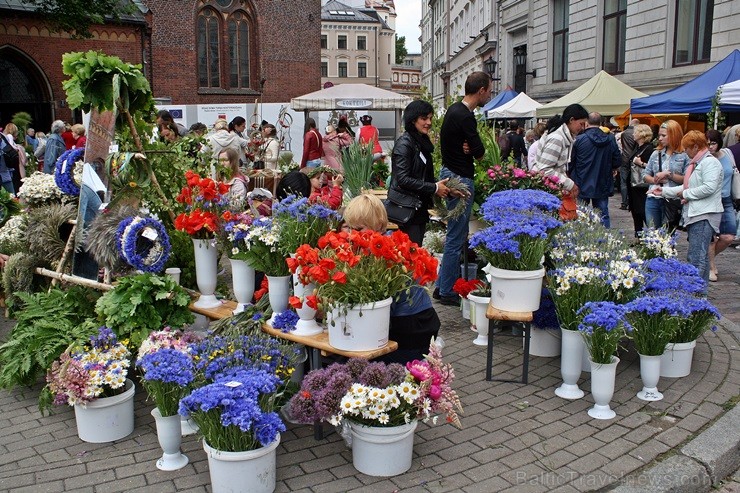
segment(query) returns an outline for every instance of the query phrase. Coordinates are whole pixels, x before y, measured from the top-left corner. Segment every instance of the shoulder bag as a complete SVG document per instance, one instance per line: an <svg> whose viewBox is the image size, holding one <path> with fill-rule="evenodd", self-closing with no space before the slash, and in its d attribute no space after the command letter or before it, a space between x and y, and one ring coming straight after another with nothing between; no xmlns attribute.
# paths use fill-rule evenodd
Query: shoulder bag
<svg viewBox="0 0 740 493"><path fill-rule="evenodd" d="M734 201L740 201L740 172L737 167L734 167L733 172L731 187L731 196Z"/></svg>
<svg viewBox="0 0 740 493"><path fill-rule="evenodd" d="M18 169L20 161L20 156L18 151L6 138L0 131L0 137L5 144L2 148L2 153L7 167L13 169Z"/></svg>
<svg viewBox="0 0 740 493"><path fill-rule="evenodd" d="M398 224L406 224L413 216L422 204L420 199L404 194L390 187L388 193L388 197L384 202L389 221Z"/></svg>
<svg viewBox="0 0 740 493"><path fill-rule="evenodd" d="M630 185L633 187L638 187L647 188L648 184L644 182L642 174L644 167L641 167L634 163L634 159L638 156L645 147L646 146L642 146L633 152L629 158L630 168Z"/></svg>

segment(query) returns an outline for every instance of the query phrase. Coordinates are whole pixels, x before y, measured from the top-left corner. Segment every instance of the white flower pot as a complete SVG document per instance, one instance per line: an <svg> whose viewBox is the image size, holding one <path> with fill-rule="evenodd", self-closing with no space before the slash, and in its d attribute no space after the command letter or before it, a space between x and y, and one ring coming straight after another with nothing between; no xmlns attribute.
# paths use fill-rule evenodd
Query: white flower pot
<svg viewBox="0 0 740 493"><path fill-rule="evenodd" d="M590 356L587 345L584 342L583 347L583 352L581 360L582 366L581 370L583 371L581 372L590 372L591 370L590 360Z"/></svg>
<svg viewBox="0 0 740 493"><path fill-rule="evenodd" d="M463 319L468 320L470 320L471 316L470 312L471 308L469 299L463 298L461 298L461 307L462 315Z"/></svg>
<svg viewBox="0 0 740 493"><path fill-rule="evenodd" d="M244 261L230 258L233 290L237 303L237 308L232 312L235 314L243 312L246 305L250 303L254 294L255 288L255 270Z"/></svg>
<svg viewBox="0 0 740 493"><path fill-rule="evenodd" d="M277 439L269 446L250 451L238 452L226 452L211 448L204 440L203 446L208 458L208 464L212 490L213 493L271 493L275 490L276 482L276 450L280 442L280 434Z"/></svg>
<svg viewBox="0 0 740 493"><path fill-rule="evenodd" d="M471 328L479 333L473 343L474 345L483 346L488 346L488 335L489 321L486 316L486 312L490 301L490 297L485 297L469 294L468 299L471 305L470 315Z"/></svg>
<svg viewBox="0 0 740 493"><path fill-rule="evenodd" d="M324 329L316 322L315 318L317 311L306 304L305 295L310 295L316 289L313 283L304 286L298 279L298 275L293 275L293 292L295 296L303 298L302 308L296 309L299 319L294 330L291 332L296 335L307 336L320 334Z"/></svg>
<svg viewBox="0 0 740 493"><path fill-rule="evenodd" d="M125 392L114 396L98 398L84 406L79 404L74 406L78 435L81 440L91 443L106 443L121 439L132 433L134 429L134 405L135 385L130 379L126 379Z"/></svg>
<svg viewBox="0 0 740 493"><path fill-rule="evenodd" d="M183 416L180 416L181 426L181 436L187 436L195 434L199 431L199 427L191 418L187 418Z"/></svg>
<svg viewBox="0 0 740 493"><path fill-rule="evenodd" d="M373 427L361 425L350 421L352 440L352 454L354 467L360 472L371 476L384 477L399 475L409 470L412 465L414 437L418 422L414 420L407 424L393 427Z"/></svg>
<svg viewBox="0 0 740 493"><path fill-rule="evenodd" d="M288 308L288 301L290 296L291 286L291 275L286 276L266 276L268 280L268 289L269 301L273 314L268 322L270 325L274 322L275 317L284 311Z"/></svg>
<svg viewBox="0 0 740 493"><path fill-rule="evenodd" d="M578 386L578 380L581 374L584 341L579 331L561 330L561 374L563 382L560 387L555 390L555 394L562 398L572 400L582 398L585 394Z"/></svg>
<svg viewBox="0 0 740 493"><path fill-rule="evenodd" d="M352 307L345 313L338 308L332 307L327 314L327 325L330 345L335 348L348 351L369 351L383 347L388 343L389 335L390 313L392 298Z"/></svg>
<svg viewBox="0 0 740 493"><path fill-rule="evenodd" d="M168 471L178 470L188 464L188 457L181 453L180 448L182 437L182 433L180 416L176 414L172 416L162 416L158 408L154 408L151 413L155 420L158 441L163 451L162 457L156 461L156 467L161 470Z"/></svg>
<svg viewBox="0 0 740 493"><path fill-rule="evenodd" d="M660 377L661 355L653 356L639 354L640 360L640 373L643 384L642 390L636 394L638 398L645 401L658 401L663 399L663 394L658 391L657 386Z"/></svg>
<svg viewBox="0 0 740 493"><path fill-rule="evenodd" d="M591 369L591 392L596 404L588 412L589 416L595 419L605 420L614 418L616 414L609 406L610 401L614 393L616 370L617 365L620 359L612 355L612 363L606 364L601 364L590 361Z"/></svg>
<svg viewBox="0 0 740 493"><path fill-rule="evenodd" d="M203 309L214 308L220 306L220 302L215 295L215 290L217 285L218 251L215 239L193 239L196 270L196 282L200 293L200 297L194 304L195 307Z"/></svg>
<svg viewBox="0 0 740 493"><path fill-rule="evenodd" d="M696 345L696 341L692 341L688 343L670 343L666 345L666 349L662 356L660 370L660 376L674 378L687 376L690 374L693 357L694 349Z"/></svg>
<svg viewBox="0 0 740 493"><path fill-rule="evenodd" d="M549 357L555 357L561 354L561 329L542 329L535 326L531 326L530 345L530 356Z"/></svg>
<svg viewBox="0 0 740 493"><path fill-rule="evenodd" d="M545 268L532 271L517 271L502 269L491 266L488 270L491 277L491 284L492 294L491 303L493 307L503 311L518 312L534 312L539 308L542 288L542 280L545 274Z"/></svg>

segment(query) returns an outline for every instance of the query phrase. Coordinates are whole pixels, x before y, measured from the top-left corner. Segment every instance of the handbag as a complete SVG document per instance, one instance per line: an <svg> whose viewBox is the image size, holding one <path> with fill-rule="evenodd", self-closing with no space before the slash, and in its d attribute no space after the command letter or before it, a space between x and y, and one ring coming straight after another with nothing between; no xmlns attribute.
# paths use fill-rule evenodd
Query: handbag
<svg viewBox="0 0 740 493"><path fill-rule="evenodd" d="M731 186L731 196L733 201L737 201L740 200L740 172L736 166L733 171Z"/></svg>
<svg viewBox="0 0 740 493"><path fill-rule="evenodd" d="M647 188L648 184L644 180L642 174L644 168L637 165L633 162L636 156L638 156L646 146L645 144L636 150L631 154L629 158L630 168L630 185L633 187L638 187Z"/></svg>
<svg viewBox="0 0 740 493"><path fill-rule="evenodd" d="M420 199L402 193L392 188L388 192L388 197L384 202L389 221L399 225L406 224L412 218L416 211L420 208L422 204Z"/></svg>
<svg viewBox="0 0 740 493"><path fill-rule="evenodd" d="M18 150L13 146L10 143L0 131L0 137L5 144L2 148L2 152L6 166L13 169L18 169L20 160L20 156Z"/></svg>

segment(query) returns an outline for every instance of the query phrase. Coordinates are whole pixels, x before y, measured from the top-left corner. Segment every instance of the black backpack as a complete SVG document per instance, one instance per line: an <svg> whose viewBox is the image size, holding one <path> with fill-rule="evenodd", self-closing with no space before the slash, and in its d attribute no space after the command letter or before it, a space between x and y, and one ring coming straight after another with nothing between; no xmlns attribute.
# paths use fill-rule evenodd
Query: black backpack
<svg viewBox="0 0 740 493"><path fill-rule="evenodd" d="M4 134L0 133L0 137L4 144L2 147L2 152L6 167L13 169L18 169L19 165L19 154L15 147L10 144L6 138Z"/></svg>

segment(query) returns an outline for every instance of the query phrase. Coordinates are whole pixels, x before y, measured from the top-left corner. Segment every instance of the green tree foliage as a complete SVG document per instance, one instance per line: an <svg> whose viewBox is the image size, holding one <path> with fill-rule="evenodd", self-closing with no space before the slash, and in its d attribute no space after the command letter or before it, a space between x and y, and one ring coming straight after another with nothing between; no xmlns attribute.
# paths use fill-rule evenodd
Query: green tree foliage
<svg viewBox="0 0 740 493"><path fill-rule="evenodd" d="M400 36L396 35L395 42L396 47L395 64L402 64L408 53L407 49L405 45L405 36Z"/></svg>
<svg viewBox="0 0 740 493"><path fill-rule="evenodd" d="M133 12L135 7L132 3L126 1L114 0L30 0L31 4L36 7L36 12L43 17L54 32L68 31L73 39L88 38L92 37L89 27L94 24L103 24L106 19L119 20L121 15Z"/></svg>

